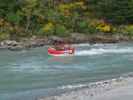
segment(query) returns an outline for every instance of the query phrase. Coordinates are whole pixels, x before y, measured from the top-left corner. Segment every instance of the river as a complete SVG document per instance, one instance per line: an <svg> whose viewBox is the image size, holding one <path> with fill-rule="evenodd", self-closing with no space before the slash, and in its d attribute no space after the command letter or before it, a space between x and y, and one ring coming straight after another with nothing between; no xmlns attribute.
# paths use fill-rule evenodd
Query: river
<svg viewBox="0 0 133 100"><path fill-rule="evenodd" d="M88 44L84 44L74 45L76 49L75 55L71 56L52 57L47 54L47 47L35 48L29 50L17 51L0 50L0 100L35 100L39 97L43 96L47 96L59 94L76 88L79 88L87 84L103 80L106 80L119 77L122 75L127 74L133 72L133 43L120 43L116 44L96 44L92 45Z"/></svg>

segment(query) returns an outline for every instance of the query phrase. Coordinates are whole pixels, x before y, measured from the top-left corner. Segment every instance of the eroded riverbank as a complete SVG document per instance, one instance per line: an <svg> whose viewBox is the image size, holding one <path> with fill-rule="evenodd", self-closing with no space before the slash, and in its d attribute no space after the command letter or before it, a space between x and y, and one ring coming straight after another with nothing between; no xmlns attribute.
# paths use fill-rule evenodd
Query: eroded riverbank
<svg viewBox="0 0 133 100"><path fill-rule="evenodd" d="M117 43L125 41L132 41L132 38L127 36L115 35L106 35L102 34L96 35L88 35L76 33L72 33L70 37L59 37L55 36L45 37L38 37L34 36L30 38L22 38L18 41L19 40L5 40L0 42L0 48L3 49L7 49L16 51L17 50L29 49L30 48L41 47L46 45L50 45L54 42L51 41L56 40L62 40L67 42L71 44L89 43L91 44L100 43Z"/></svg>

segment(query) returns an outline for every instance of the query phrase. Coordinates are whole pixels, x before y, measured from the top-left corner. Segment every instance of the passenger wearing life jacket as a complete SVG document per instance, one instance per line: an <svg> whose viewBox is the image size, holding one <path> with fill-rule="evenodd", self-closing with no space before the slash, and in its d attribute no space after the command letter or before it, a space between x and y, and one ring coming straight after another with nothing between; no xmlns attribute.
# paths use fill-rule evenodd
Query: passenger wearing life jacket
<svg viewBox="0 0 133 100"><path fill-rule="evenodd" d="M53 47L49 47L48 50L48 54L55 56L61 55L64 54L74 54L75 50L74 48L70 46L67 42L59 41L55 40L57 41L53 41Z"/></svg>
<svg viewBox="0 0 133 100"><path fill-rule="evenodd" d="M54 43L53 44L55 49L58 50L64 50L64 45L62 41L56 41L58 40L54 41Z"/></svg>
<svg viewBox="0 0 133 100"><path fill-rule="evenodd" d="M55 41L54 44L54 48L57 50L69 50L71 48L69 44L63 41Z"/></svg>
<svg viewBox="0 0 133 100"><path fill-rule="evenodd" d="M64 45L64 49L67 50L69 50L69 54L73 54L74 52L74 48L72 48L70 44L66 43Z"/></svg>

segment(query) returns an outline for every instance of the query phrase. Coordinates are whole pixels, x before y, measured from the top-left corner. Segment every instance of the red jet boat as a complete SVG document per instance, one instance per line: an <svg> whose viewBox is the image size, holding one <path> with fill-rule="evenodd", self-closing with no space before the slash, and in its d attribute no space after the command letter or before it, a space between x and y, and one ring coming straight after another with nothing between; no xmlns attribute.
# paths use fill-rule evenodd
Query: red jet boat
<svg viewBox="0 0 133 100"><path fill-rule="evenodd" d="M68 56L66 55L70 56L68 55L73 55L75 51L75 49L74 48L70 48L62 50L56 50L55 48L49 47L48 50L48 54L54 56Z"/></svg>

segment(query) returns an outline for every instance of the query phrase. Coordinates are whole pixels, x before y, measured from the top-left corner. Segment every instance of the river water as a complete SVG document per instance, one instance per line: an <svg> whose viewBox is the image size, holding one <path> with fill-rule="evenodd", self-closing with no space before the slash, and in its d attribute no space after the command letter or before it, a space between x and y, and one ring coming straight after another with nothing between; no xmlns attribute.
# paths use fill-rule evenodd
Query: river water
<svg viewBox="0 0 133 100"><path fill-rule="evenodd" d="M124 74L127 74L133 72L133 43L121 43L117 44L96 44L92 45L88 44L84 44L74 45L76 49L76 51L75 55L71 56L52 57L47 54L47 47L37 48L21 51L14 51L16 52L5 50L0 50L0 100L36 100L38 97L54 95L62 93L70 90L74 88L79 88L85 85L86 84L103 80L106 80L119 77Z"/></svg>

